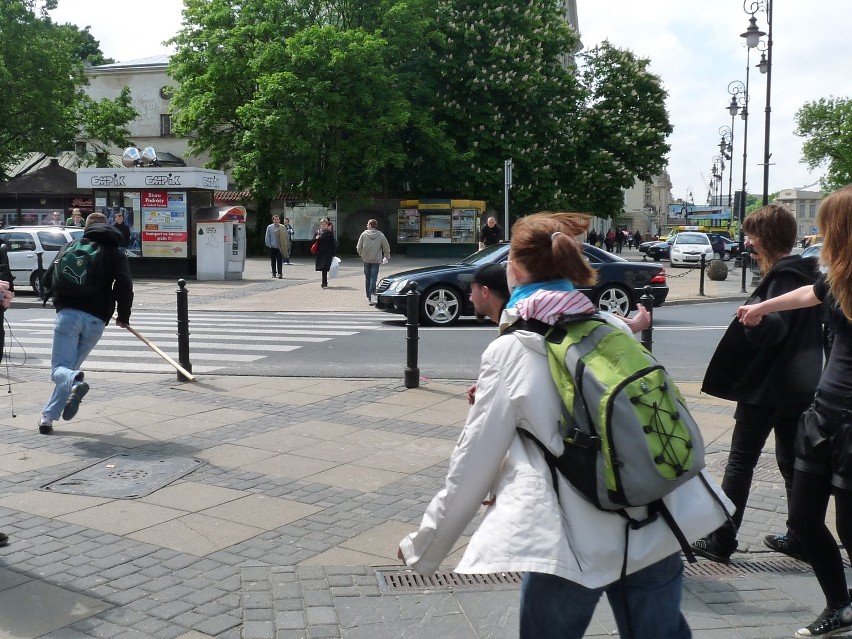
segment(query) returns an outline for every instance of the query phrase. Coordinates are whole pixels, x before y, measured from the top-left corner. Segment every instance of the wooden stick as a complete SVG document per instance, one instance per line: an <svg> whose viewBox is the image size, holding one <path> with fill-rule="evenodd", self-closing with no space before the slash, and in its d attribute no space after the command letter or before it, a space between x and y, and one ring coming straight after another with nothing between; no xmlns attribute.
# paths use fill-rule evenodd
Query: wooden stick
<svg viewBox="0 0 852 639"><path fill-rule="evenodd" d="M125 325L125 328L159 355L178 371L182 375L189 381L195 381L195 377L153 343L129 325Z"/></svg>

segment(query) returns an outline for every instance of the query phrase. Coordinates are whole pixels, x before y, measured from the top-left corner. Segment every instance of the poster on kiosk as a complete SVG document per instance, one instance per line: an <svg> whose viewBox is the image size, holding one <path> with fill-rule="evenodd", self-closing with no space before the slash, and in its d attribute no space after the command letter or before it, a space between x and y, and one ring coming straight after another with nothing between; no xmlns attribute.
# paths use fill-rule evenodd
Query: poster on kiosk
<svg viewBox="0 0 852 639"><path fill-rule="evenodd" d="M217 219L201 220L197 222L196 238L197 254L197 280L219 280L242 279L245 266L246 249L245 212L244 207L225 207L217 212Z"/></svg>

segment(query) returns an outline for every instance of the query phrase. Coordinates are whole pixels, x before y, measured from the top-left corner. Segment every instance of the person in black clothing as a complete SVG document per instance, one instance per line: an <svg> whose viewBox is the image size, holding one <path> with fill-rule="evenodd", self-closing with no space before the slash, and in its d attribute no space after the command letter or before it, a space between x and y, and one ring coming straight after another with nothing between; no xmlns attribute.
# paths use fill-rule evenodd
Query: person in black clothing
<svg viewBox="0 0 852 639"><path fill-rule="evenodd" d="M587 243L593 246L596 246L598 241L598 235L595 229L591 229L587 236Z"/></svg>
<svg viewBox="0 0 852 639"><path fill-rule="evenodd" d="M635 246L636 246L637 250L643 240L642 233L638 230L636 230L633 237Z"/></svg>
<svg viewBox="0 0 852 639"><path fill-rule="evenodd" d="M320 271L322 275L321 288L328 288L327 276L332 264L335 252L335 240L331 225L330 218L323 218L320 222L320 228L317 232L315 238L318 243L318 249L315 258L315 270Z"/></svg>
<svg viewBox="0 0 852 639"><path fill-rule="evenodd" d="M695 553L712 560L727 563L737 547L736 536L748 498L754 470L769 434L774 431L776 459L790 500L792 488L794 457L793 448L799 417L809 404L818 381L822 363L822 340L821 315L817 309L807 309L787 314L774 313L758 326L746 327L735 319L728 328L711 359L704 378L702 391L714 396L737 402L731 447L721 487L737 508L732 521L692 545ZM744 229L757 259L766 275L750 297L749 303L773 298L816 281L819 268L815 259L790 254L795 242L797 227L796 219L784 207L769 205L751 214L744 222ZM792 531L784 535L769 535L765 541L771 548L802 558L803 552Z"/></svg>
<svg viewBox="0 0 852 639"><path fill-rule="evenodd" d="M123 212L116 212L114 217L113 226L118 229L122 237L119 246L123 248L127 248L130 246L131 238L130 230L125 221Z"/></svg>
<svg viewBox="0 0 852 639"><path fill-rule="evenodd" d="M817 215L817 224L824 239L820 258L827 271L814 285L804 286L785 295L739 308L736 314L745 326L758 326L780 311L822 306L829 315L829 323L834 332L834 340L813 401L800 419L795 446L795 465L792 494L789 504L789 521L806 554L825 597L826 607L813 623L796 631L796 637L826 637L852 630L852 608L841 554L833 535L825 523L829 498L833 493L835 500L835 527L847 554L852 548L852 270L849 259L852 242L852 186L846 186L824 198ZM799 364L793 364L791 374Z"/></svg>
<svg viewBox="0 0 852 639"><path fill-rule="evenodd" d="M53 423L61 417L68 421L76 415L81 401L90 389L80 368L88 355L98 342L117 308L116 326L128 328L133 298L133 288L127 256L120 248L121 234L115 227L108 224L106 216L100 213L91 213L87 218L83 238L93 241L103 247L104 282L101 291L86 297L73 297L56 294L53 301L58 315L55 319L51 361L51 378L55 385L52 395L43 409L38 425L40 434L49 434L53 432Z"/></svg>
<svg viewBox="0 0 852 639"><path fill-rule="evenodd" d="M503 229L498 225L495 216L490 216L487 220L486 224L481 227L480 232L480 249L489 246L496 244L503 241Z"/></svg>

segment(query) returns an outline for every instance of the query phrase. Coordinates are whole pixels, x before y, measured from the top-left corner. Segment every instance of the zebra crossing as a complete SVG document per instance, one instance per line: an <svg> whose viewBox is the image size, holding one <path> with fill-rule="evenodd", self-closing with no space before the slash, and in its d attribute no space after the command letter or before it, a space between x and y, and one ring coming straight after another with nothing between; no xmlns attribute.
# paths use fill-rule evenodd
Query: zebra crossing
<svg viewBox="0 0 852 639"><path fill-rule="evenodd" d="M252 367L272 354L284 353L366 331L382 329L381 323L388 318L375 312L354 313L327 312L279 313L237 313L189 312L190 356L193 373L210 373L227 368ZM125 330L110 323L102 338L85 363L85 369L110 372L171 373L175 370L148 347ZM54 314L11 322L7 326L6 357L11 364L45 368L50 367ZM178 360L178 343L175 313L134 310L131 321L133 327L174 359Z"/></svg>

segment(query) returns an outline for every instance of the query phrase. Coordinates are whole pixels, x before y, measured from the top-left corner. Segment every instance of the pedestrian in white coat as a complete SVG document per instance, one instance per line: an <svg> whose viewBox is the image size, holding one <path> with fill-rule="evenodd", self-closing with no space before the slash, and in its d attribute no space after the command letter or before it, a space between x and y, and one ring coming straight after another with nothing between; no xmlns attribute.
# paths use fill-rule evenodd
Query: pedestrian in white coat
<svg viewBox="0 0 852 639"><path fill-rule="evenodd" d="M625 548L625 520L618 514L599 510L557 474L558 496L548 464L535 443L519 434L518 427L529 431L556 456L564 449L558 426L562 402L550 373L543 336L521 329L499 336L483 353L474 404L452 456L444 488L432 499L418 531L402 539L398 554L412 569L426 575L437 569L484 502L487 506L481 525L473 535L456 570L462 573L526 572L521 592L520 639L570 639L583 637L602 592L607 592L621 636L636 639L686 639L691 633L679 609L683 567L678 542L662 519L631 532ZM573 286L593 283L596 274L585 259L575 238L587 229L588 217L564 214L536 214L520 220L513 228L507 275L513 293L501 318L501 332L520 318L553 324L559 315L595 312L593 304ZM726 517L698 476L663 498L687 539L694 540L721 523ZM715 484L716 497L727 500ZM626 559L626 578L620 579Z"/></svg>

